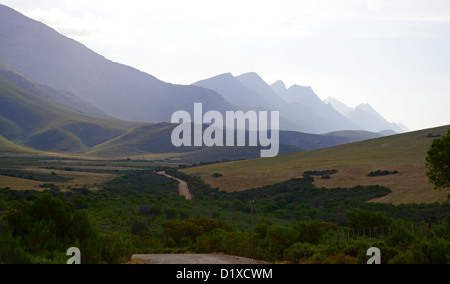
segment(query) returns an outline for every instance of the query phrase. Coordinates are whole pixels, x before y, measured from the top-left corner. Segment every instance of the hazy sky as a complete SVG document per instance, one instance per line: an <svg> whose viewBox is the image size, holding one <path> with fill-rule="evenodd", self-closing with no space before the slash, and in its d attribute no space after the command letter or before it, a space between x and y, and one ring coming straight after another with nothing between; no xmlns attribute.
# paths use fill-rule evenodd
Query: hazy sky
<svg viewBox="0 0 450 284"><path fill-rule="evenodd" d="M273 0L181 0L147 1L131 0L126 1L104 0L0 0L0 3L12 7L30 17L43 22L65 35L82 43L111 60L132 66L151 74L164 81L176 84L188 84L220 74L230 72L236 76L248 72L256 72L270 84L281 78L288 86L296 84L312 87L322 99L332 96L353 107L362 103L369 103L391 122L401 122L412 130L450 124L450 0Z"/></svg>

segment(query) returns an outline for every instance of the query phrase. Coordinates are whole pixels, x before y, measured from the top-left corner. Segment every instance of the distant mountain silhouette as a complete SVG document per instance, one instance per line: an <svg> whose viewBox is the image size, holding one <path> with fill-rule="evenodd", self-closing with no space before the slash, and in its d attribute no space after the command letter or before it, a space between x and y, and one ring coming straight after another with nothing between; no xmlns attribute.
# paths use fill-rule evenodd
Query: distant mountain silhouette
<svg viewBox="0 0 450 284"><path fill-rule="evenodd" d="M200 81L193 84L193 85L202 87L217 91L219 93L226 99L232 103L243 108L249 109L261 107L274 108L272 104L256 92L248 88L230 73L219 75L212 78Z"/></svg>
<svg viewBox="0 0 450 284"><path fill-rule="evenodd" d="M248 73L235 77L231 74L227 73L186 86L166 83L150 75L128 66L113 62L87 48L82 44L60 34L48 26L26 17L10 8L0 4L0 75L23 91L44 99L40 103L49 102L57 104L66 110L85 116L108 119L115 118L123 120L154 123L169 122L173 113L179 110L184 110L192 113L194 103L203 102L203 111L216 110L223 114L227 111L246 110L280 110L281 130L318 134L347 130L367 130L375 132L390 130L401 132L401 126L389 123L372 109L361 106L344 115L318 97L311 87L295 85L287 89L281 80L270 86L255 72ZM72 139L81 153L93 147L89 143L76 143L77 137L60 128L57 134ZM22 127L17 128L9 121L3 125L20 132ZM55 135L54 129L45 123L45 131ZM121 127L118 132L113 131L115 135L129 130ZM32 146L28 136L25 146ZM11 137L0 133L6 140ZM335 141L329 144L340 143L344 141ZM41 109L40 114L45 114L45 110ZM106 128L111 129L109 122ZM34 135L43 133L28 133Z"/></svg>
<svg viewBox="0 0 450 284"><path fill-rule="evenodd" d="M280 111L280 113L288 117L292 120L296 122L298 126L302 128L305 132L317 134L346 129L336 125L325 118L324 118L309 106L298 102L292 103L288 102L259 76L256 72L251 72L235 77L239 80L248 88L258 93L266 100L270 101L274 105L275 109ZM287 128L284 130L292 130Z"/></svg>
<svg viewBox="0 0 450 284"><path fill-rule="evenodd" d="M333 108L342 114L346 116L352 111L353 111L353 108L347 106L347 105L332 97L330 97L326 99L325 98L324 102L333 106Z"/></svg>
<svg viewBox="0 0 450 284"><path fill-rule="evenodd" d="M396 133L401 133L409 131L405 126L395 123L389 122L384 118L369 104L361 104L355 108L351 108L346 105L338 100L334 98L330 97L324 101L333 106L336 110L340 112L353 122L357 124L367 131L383 133L383 134L392 133L392 131Z"/></svg>
<svg viewBox="0 0 450 284"><path fill-rule="evenodd" d="M348 130L376 132L387 130L398 132L403 132L398 125L389 123L370 107L361 107L353 109L333 98L322 101L310 86L293 85L288 89L281 79L270 86L255 72L249 72L236 77L229 73L223 74L207 79L192 84L216 91L229 101L245 110L251 109L256 110L279 110L281 117L281 129L289 131L297 131L317 134Z"/></svg>
<svg viewBox="0 0 450 284"><path fill-rule="evenodd" d="M96 53L77 42L62 35L45 25L26 17L10 8L0 5L0 60L13 68L17 72L38 83L69 92L101 109L109 115L124 119L147 122L157 122L170 121L171 115L176 111L180 110L192 111L194 102L202 102L205 110L216 110L221 112L238 109L216 92L195 86L172 85L131 67L113 62Z"/></svg>
<svg viewBox="0 0 450 284"><path fill-rule="evenodd" d="M291 104L295 104L305 106L314 111L315 114L330 125L328 129L322 129L322 132L327 132L343 130L363 130L360 126L352 122L347 118L332 107L321 100L310 86L305 87L297 85L294 85L287 89L282 81L277 81L272 87L273 90L277 90L278 94L287 102Z"/></svg>
<svg viewBox="0 0 450 284"><path fill-rule="evenodd" d="M312 129L305 124L299 123L298 118L292 115L290 110L285 110L289 106L286 104L281 107L278 103L279 98L276 98L274 94L260 93L248 87L242 82L231 74L227 73L194 83L193 85L204 87L216 91L233 104L238 105L245 111L251 110L258 111L264 110L268 111L273 110L283 110L280 114L280 126L282 130L290 130L295 131L310 132Z"/></svg>

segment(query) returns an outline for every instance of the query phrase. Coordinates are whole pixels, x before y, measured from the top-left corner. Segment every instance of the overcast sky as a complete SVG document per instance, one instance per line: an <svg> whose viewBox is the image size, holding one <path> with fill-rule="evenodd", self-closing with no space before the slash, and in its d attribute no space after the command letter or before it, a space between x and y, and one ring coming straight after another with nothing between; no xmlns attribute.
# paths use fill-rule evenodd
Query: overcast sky
<svg viewBox="0 0 450 284"><path fill-rule="evenodd" d="M108 0L0 0L0 2L50 26L63 34L80 42L111 60L138 68L164 81L176 84L188 84L217 75L229 72L236 76L249 72L256 72L270 84L281 78L288 87L294 84L312 87L322 99L332 96L352 107L362 103L369 103L391 122L400 122L413 130L450 124L450 0L286 0L178 0L150 1L129 0L125 1Z"/></svg>

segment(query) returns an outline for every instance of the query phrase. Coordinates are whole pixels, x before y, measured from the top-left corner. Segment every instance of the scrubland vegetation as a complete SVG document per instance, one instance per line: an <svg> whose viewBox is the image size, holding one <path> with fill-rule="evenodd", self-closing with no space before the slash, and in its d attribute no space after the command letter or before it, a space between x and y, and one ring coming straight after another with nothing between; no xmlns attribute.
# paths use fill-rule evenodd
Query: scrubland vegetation
<svg viewBox="0 0 450 284"><path fill-rule="evenodd" d="M82 253L82 263L123 263L128 261L132 254L159 253L224 253L254 258L277 263L363 263L367 262L366 250L371 247L377 247L381 249L383 263L449 263L450 231L449 204L395 205L368 203L367 201L390 192L388 188L377 186L361 186L353 188L326 189L313 187L313 178L309 176L243 192L226 193L212 188L197 177L193 177L174 170L164 169L171 175L187 181L195 198L188 201L178 195L177 182L153 171L133 171L104 183L101 190L93 191L82 188L74 188L64 191L53 188L44 192L0 189L0 261L4 263L65 263L68 258L65 253L69 247L79 247Z"/></svg>

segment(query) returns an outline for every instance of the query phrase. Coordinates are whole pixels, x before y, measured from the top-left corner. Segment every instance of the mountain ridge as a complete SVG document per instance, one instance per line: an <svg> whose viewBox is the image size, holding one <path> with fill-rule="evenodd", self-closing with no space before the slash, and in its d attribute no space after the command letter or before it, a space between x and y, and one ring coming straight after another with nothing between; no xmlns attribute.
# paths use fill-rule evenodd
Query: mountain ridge
<svg viewBox="0 0 450 284"><path fill-rule="evenodd" d="M229 159L242 159L259 158L259 148L251 147L226 147L220 148L194 147L175 148L171 143L171 133L177 125L166 123L153 124L125 121L113 118L104 118L86 115L70 108L33 94L28 91L22 89L0 75L0 148L0 152L5 153L9 152L20 153L52 152L93 157L112 158L136 157L151 154L165 154L185 160L195 161L199 159L206 161ZM351 135L319 135L288 131L280 131L280 154L287 154L307 150L314 150L353 142Z"/></svg>
<svg viewBox="0 0 450 284"><path fill-rule="evenodd" d="M221 112L240 110L244 108L255 110L279 110L282 127L286 128L281 137L288 151L314 149L352 142L356 134L319 136L317 134L350 129L333 108L323 103L310 87L295 85L287 89L280 80L288 96L306 98L289 103L255 72L246 73L236 77L227 73L189 85L179 85L166 83L151 75L129 66L113 62L76 41L58 33L53 29L39 22L26 17L10 8L0 5L0 53L0 84L4 91L2 98L4 102L0 108L0 134L7 140L22 146L44 151L85 154L90 153L105 155L109 153L123 154L120 145L130 150L125 154L143 154L164 149L174 153L179 151L167 146L168 124L174 111L184 110L193 113L194 103L203 102L203 112L213 110ZM158 132L167 140L165 145L157 142L152 135ZM126 137L139 137L139 145L132 145L135 140L123 141ZM146 137L143 130L153 130ZM224 82L221 87L213 79ZM325 112L313 110L318 106Z"/></svg>
<svg viewBox="0 0 450 284"><path fill-rule="evenodd" d="M221 112L238 109L217 93L211 90L194 86L177 85L166 83L151 75L129 66L113 62L89 49L82 44L60 34L53 29L37 21L30 19L10 8L0 5L0 39L2 43L0 47L0 57L2 61L11 66L19 73L41 84L67 91L103 110L106 114L123 119L152 123L169 122L173 113L181 109L188 111L192 109L195 102L203 102L205 110L215 110Z"/></svg>
<svg viewBox="0 0 450 284"><path fill-rule="evenodd" d="M335 109L340 112L352 121L362 126L365 130L373 132L378 132L391 130L397 133L401 133L410 131L402 125L395 123L388 122L385 118L374 109L370 104L366 103L361 104L353 108L347 106L347 105L332 97L328 97L325 101L331 105Z"/></svg>

